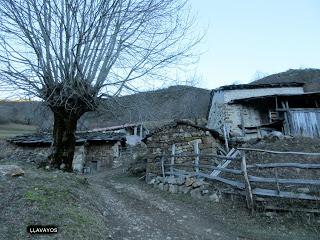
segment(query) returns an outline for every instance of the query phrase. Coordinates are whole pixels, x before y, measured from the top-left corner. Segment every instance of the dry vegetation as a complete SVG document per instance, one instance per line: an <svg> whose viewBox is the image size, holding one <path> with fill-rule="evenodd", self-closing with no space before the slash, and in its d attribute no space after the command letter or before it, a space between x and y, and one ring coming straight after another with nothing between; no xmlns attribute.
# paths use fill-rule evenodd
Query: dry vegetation
<svg viewBox="0 0 320 240"><path fill-rule="evenodd" d="M44 156L29 149L15 147L1 141L0 164L15 164L21 166L25 171L25 175L17 178L0 178L0 239L25 239L30 236L25 232L27 224L56 224L59 228L59 234L41 238L43 239L163 239L169 237L173 239L284 239L292 240L318 239L320 219L313 215L303 215L288 213L264 213L258 212L251 216L242 202L227 200L222 203L216 203L193 199L188 195L166 193L154 188L135 178L126 176L121 169L110 170L106 172L86 177L59 171L48 171L37 168L35 163L41 162Z"/></svg>

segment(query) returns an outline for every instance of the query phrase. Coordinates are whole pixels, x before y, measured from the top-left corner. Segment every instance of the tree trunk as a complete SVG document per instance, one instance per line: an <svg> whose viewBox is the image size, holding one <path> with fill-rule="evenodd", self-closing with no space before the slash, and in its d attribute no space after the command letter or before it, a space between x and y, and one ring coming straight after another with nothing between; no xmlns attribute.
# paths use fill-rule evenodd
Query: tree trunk
<svg viewBox="0 0 320 240"><path fill-rule="evenodd" d="M75 148L75 135L77 123L78 118L71 115L63 110L58 111L54 110L54 121L53 138L52 151L49 157L50 165L55 168L61 168L67 171L72 171L72 165Z"/></svg>

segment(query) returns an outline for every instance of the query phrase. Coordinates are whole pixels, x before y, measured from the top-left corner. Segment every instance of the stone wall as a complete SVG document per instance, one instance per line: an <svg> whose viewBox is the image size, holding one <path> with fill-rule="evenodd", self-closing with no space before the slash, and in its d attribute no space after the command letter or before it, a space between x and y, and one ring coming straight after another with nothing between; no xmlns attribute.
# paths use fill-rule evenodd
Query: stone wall
<svg viewBox="0 0 320 240"><path fill-rule="evenodd" d="M114 143L108 143L94 144L96 145L91 144L86 146L84 156L85 154L85 166L89 166L91 171L99 171L103 169L104 168L110 168L113 166L114 162L119 156L119 152L118 147L121 144L118 142Z"/></svg>
<svg viewBox="0 0 320 240"><path fill-rule="evenodd" d="M154 157L158 154L171 154L172 150L172 146L174 143L176 147L175 150L175 154L194 154L194 147L195 141L199 141L199 148L201 154L217 154L219 148L223 148L219 140L214 138L209 131L191 126L179 124L175 126L166 126L161 129L161 131L158 131L151 136L146 139L146 143L148 148L149 155L148 156L147 173L153 173L158 174L160 170L159 166L155 164L155 160ZM192 164L194 161L194 157L182 157L174 159L176 163L185 163ZM205 164L206 160L202 160L201 164ZM180 169L184 169L181 166Z"/></svg>

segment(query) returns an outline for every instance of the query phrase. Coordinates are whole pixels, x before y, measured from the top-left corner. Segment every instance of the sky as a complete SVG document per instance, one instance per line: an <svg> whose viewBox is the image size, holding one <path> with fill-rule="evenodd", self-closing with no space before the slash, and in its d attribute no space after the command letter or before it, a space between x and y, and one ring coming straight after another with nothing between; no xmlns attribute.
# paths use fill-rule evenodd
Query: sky
<svg viewBox="0 0 320 240"><path fill-rule="evenodd" d="M248 83L256 77L285 71L289 69L310 68L320 68L320 0L190 0L191 8L197 19L199 29L206 30L205 40L197 47L202 54L199 61L195 67L195 72L200 80L200 87L211 89L224 85L236 83Z"/></svg>

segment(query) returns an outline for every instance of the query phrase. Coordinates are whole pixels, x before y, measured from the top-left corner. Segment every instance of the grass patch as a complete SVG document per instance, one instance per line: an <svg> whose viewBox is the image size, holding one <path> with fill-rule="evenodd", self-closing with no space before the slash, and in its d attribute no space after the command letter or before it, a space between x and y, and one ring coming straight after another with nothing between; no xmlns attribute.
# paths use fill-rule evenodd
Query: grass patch
<svg viewBox="0 0 320 240"><path fill-rule="evenodd" d="M19 135L33 133L35 133L37 129L37 127L32 125L28 125L12 123L7 123L9 124L0 124L0 139L3 139L16 136Z"/></svg>
<svg viewBox="0 0 320 240"><path fill-rule="evenodd" d="M3 220L0 215L0 220L3 224L3 229L0 228L0 239L26 239L31 236L26 232L27 225L56 225L58 228L58 234L49 235L48 239L101 239L101 236L109 235L105 226L104 218L98 209L102 209L104 207L99 205L99 199L91 197L97 195L88 182L83 176L57 171L46 171L30 167L25 166L26 172L25 177L14 179L4 183L3 189L0 181L0 194L7 189L11 189L4 198L0 199L0 205L6 206L2 212ZM14 224L15 228L12 230L6 226Z"/></svg>

